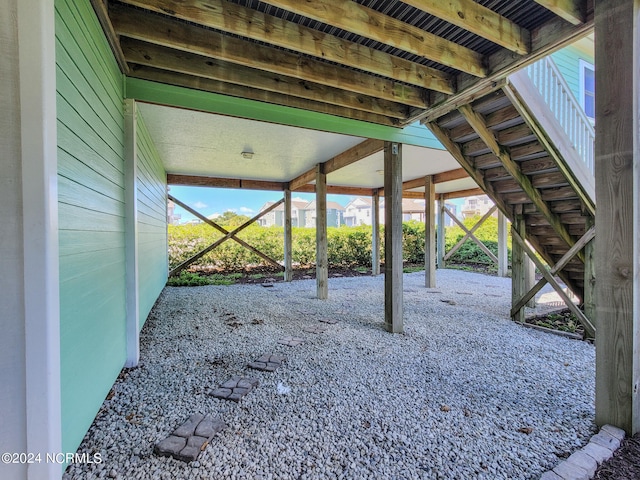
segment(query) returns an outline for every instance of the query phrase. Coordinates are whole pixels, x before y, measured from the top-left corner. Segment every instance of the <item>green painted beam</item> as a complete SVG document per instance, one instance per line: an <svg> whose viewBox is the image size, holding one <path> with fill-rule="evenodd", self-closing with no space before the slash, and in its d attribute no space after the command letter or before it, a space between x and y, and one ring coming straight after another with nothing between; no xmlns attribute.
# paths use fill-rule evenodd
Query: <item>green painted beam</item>
<svg viewBox="0 0 640 480"><path fill-rule="evenodd" d="M228 96L133 78L126 77L125 81L126 97L146 102L249 119L361 137L389 141L411 145L445 150L427 128L417 123L401 128L380 125L309 111Z"/></svg>

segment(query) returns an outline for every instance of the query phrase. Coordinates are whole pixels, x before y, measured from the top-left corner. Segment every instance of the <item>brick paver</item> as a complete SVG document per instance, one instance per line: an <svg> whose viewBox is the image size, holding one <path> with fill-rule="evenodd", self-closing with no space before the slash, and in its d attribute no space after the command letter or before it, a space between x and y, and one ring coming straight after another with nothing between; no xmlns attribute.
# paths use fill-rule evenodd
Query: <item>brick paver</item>
<svg viewBox="0 0 640 480"><path fill-rule="evenodd" d="M272 354L267 354L262 356L254 361L248 364L248 367L258 370L270 372L274 372L286 359L286 357Z"/></svg>
<svg viewBox="0 0 640 480"><path fill-rule="evenodd" d="M196 460L202 450L203 451L216 433L226 428L226 424L221 420L210 415L194 414L186 422L181 425L168 437L156 444L154 451L157 455L166 456L170 456L182 461L189 462Z"/></svg>
<svg viewBox="0 0 640 480"><path fill-rule="evenodd" d="M307 333L318 334L323 333L327 331L327 327L323 325L311 325L313 326L308 326L303 328L303 331Z"/></svg>
<svg viewBox="0 0 640 480"><path fill-rule="evenodd" d="M236 376L228 380L216 389L210 392L211 395L217 398L238 402L259 384L257 379Z"/></svg>

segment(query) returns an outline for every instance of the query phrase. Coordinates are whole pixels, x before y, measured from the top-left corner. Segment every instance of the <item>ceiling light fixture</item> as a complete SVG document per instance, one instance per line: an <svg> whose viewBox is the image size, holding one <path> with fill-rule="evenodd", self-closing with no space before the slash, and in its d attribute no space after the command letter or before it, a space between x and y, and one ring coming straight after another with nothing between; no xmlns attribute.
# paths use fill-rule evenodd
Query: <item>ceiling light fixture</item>
<svg viewBox="0 0 640 480"><path fill-rule="evenodd" d="M254 152L249 150L244 150L241 152L241 156L245 159L249 160L253 158L254 154Z"/></svg>

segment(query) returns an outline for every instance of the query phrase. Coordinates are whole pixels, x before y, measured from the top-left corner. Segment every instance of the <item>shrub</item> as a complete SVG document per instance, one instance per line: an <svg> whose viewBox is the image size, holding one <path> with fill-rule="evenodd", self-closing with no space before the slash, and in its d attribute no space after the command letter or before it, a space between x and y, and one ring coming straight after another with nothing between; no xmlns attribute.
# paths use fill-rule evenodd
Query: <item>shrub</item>
<svg viewBox="0 0 640 480"><path fill-rule="evenodd" d="M371 226L365 226L328 228L328 261L331 266L371 266ZM172 268L223 236L223 235L206 224L169 226L169 263ZM221 245L193 264L203 266L213 266L223 269L241 270L248 265L266 265L265 261L230 238ZM284 233L282 227L263 227L252 225L238 234L241 239L277 261L281 261L284 256ZM407 263L424 263L424 223L413 220L403 223L403 258ZM292 231L292 252L294 262L306 265L314 264L316 252L316 229L294 227ZM492 263L486 255L473 241L469 240L450 258L449 262ZM497 256L497 219L491 217L474 234ZM447 227L445 241L448 252L465 234L460 227ZM381 226L380 248L381 258L384 262L384 226ZM472 218L463 222L470 228L477 220Z"/></svg>

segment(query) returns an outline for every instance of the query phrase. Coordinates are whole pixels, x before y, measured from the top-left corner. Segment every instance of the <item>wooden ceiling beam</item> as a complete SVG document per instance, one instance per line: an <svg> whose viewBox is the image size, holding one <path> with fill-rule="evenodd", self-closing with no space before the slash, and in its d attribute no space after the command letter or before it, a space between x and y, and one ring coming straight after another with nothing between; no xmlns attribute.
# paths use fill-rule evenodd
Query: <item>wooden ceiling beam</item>
<svg viewBox="0 0 640 480"><path fill-rule="evenodd" d="M265 181L261 180L239 179L216 177L212 177L193 175L167 174L167 184L172 185L193 186L197 186L217 188L244 189L270 191L283 191L289 187L292 191L303 192L315 192L315 185L311 184L302 185L294 189L286 182ZM374 189L365 187L337 186L327 186L327 193L337 194L363 196L372 196Z"/></svg>
<svg viewBox="0 0 640 480"><path fill-rule="evenodd" d="M347 166L360 160L383 150L385 141L373 139L367 139L330 159L323 163L323 171L327 174L331 173L339 169ZM316 171L315 167L300 175L289 182L291 190L297 190L304 185L309 184L315 180Z"/></svg>
<svg viewBox="0 0 640 480"><path fill-rule="evenodd" d="M464 169L461 168L457 169L438 173L433 175L433 183L436 184L454 180L469 178L469 174ZM415 179L406 181L402 184L404 190L410 190L416 188L424 187L425 183L425 177L420 177Z"/></svg>
<svg viewBox="0 0 640 480"><path fill-rule="evenodd" d="M586 2L582 0L534 0L535 2L551 11L565 20L574 25L578 25L585 22L585 18Z"/></svg>
<svg viewBox="0 0 640 480"><path fill-rule="evenodd" d="M406 118L408 111L405 105L356 94L343 90L314 83L300 81L293 78L261 71L256 69L229 64L212 58L180 51L124 37L120 40L123 51L128 62L140 64L191 75L198 76L273 92L286 94L368 112L400 119Z"/></svg>
<svg viewBox="0 0 640 480"><path fill-rule="evenodd" d="M472 0L451 0L447 1L437 0L402 0L407 4L473 33L516 53L522 55L529 53L530 36L529 32L508 19Z"/></svg>
<svg viewBox="0 0 640 480"><path fill-rule="evenodd" d="M460 179L469 178L469 174L462 168L439 173L433 175L433 183L436 184ZM403 191L408 191L417 188L421 188L425 186L425 176L403 182L402 187ZM379 191L380 195L384 195L384 188L380 188ZM423 192L412 192L422 195L424 195Z"/></svg>
<svg viewBox="0 0 640 480"><path fill-rule="evenodd" d="M485 195L485 192L480 188L474 188L472 189L461 190L453 192L449 192L441 194L444 200L463 198L470 196Z"/></svg>
<svg viewBox="0 0 640 480"><path fill-rule="evenodd" d="M287 184L283 182L266 181L258 180L250 180L190 175L171 174L167 173L167 183L171 185L197 186L221 188L242 189L277 191L282 191L286 189Z"/></svg>
<svg viewBox="0 0 640 480"><path fill-rule="evenodd" d="M329 174L340 169L381 151L384 149L384 140L368 139L324 162L324 170L326 174Z"/></svg>
<svg viewBox="0 0 640 480"><path fill-rule="evenodd" d="M314 168L301 174L293 179L289 183L290 189L293 191L297 191L305 185L310 184L314 181L316 177L315 172L315 166Z"/></svg>
<svg viewBox="0 0 640 480"><path fill-rule="evenodd" d="M452 76L433 68L425 66L352 42L346 41L304 26L221 0L123 0L123 2L162 14L171 16L233 34L285 48L301 53L365 71L438 92L451 94L455 91Z"/></svg>
<svg viewBox="0 0 640 480"><path fill-rule="evenodd" d="M321 84L418 108L426 108L428 92L421 88L407 85L377 76L320 61L291 52L262 45L173 19L124 5L114 4L110 9L111 20L118 35L135 39L240 65Z"/></svg>
<svg viewBox="0 0 640 480"><path fill-rule="evenodd" d="M155 82L173 85L236 97L276 104L298 109L306 110L388 126L398 126L397 119L353 109L329 104L319 101L306 99L292 96L219 81L155 68L141 65L132 64L129 76Z"/></svg>
<svg viewBox="0 0 640 480"><path fill-rule="evenodd" d="M327 193L332 194L346 195L361 196L372 196L375 189L364 187L339 186L335 185L327 185ZM307 184L299 187L295 190L296 192L307 193L311 193L315 192L315 184Z"/></svg>
<svg viewBox="0 0 640 480"><path fill-rule="evenodd" d="M486 69L483 63L483 57L479 53L421 29L369 8L352 1L336 0L317 0L311 1L289 0L262 0L266 3L300 15L400 49L478 77L486 77Z"/></svg>

